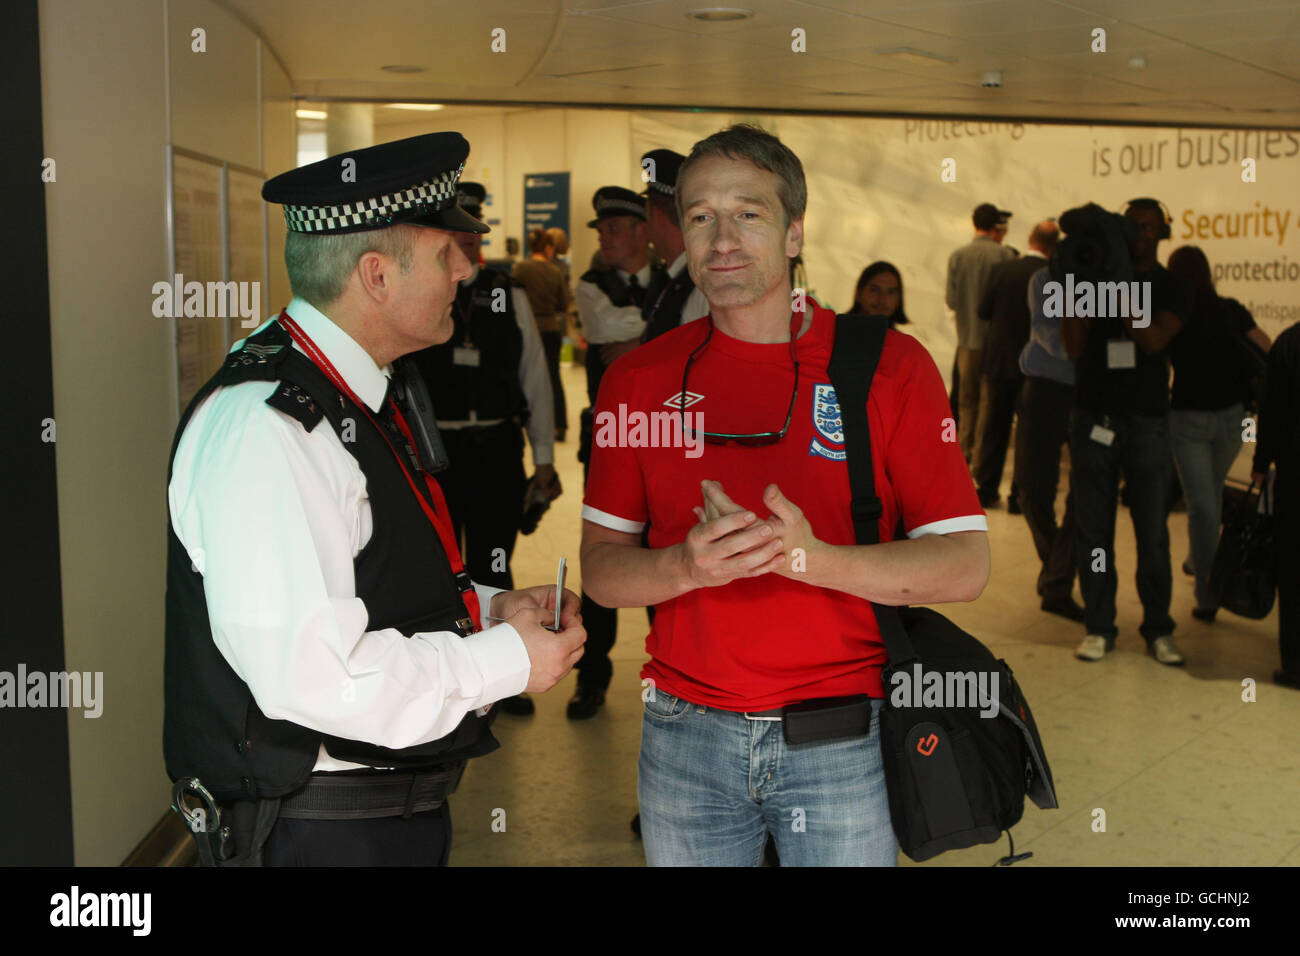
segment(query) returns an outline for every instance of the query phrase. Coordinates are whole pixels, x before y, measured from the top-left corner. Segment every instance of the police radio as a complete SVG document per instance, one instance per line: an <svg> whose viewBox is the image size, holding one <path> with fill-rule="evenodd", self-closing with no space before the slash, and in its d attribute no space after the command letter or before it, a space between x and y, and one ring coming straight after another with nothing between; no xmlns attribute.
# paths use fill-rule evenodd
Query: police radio
<svg viewBox="0 0 1300 956"><path fill-rule="evenodd" d="M393 361L394 375L394 397L401 407L412 433L421 467L430 474L438 474L450 467L450 460L437 428L432 402L421 372L408 357L401 357Z"/></svg>

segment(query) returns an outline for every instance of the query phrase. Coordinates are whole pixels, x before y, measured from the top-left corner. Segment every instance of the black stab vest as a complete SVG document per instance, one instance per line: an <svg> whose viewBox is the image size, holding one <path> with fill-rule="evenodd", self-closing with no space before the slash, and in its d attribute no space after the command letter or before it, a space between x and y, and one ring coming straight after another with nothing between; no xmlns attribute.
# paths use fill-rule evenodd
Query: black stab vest
<svg viewBox="0 0 1300 956"><path fill-rule="evenodd" d="M411 357L426 382L437 419L444 421L468 420L471 409L482 420L518 418L521 424L526 421L528 407L520 382L519 369L523 345L512 292L513 284L510 278L492 270L481 268L474 282L459 288L452 310L456 330L448 342L412 353ZM454 364L454 350L465 344L467 338L479 351L480 363L477 367ZM498 312L492 310L494 298L498 301L504 300L505 310Z"/></svg>
<svg viewBox="0 0 1300 956"><path fill-rule="evenodd" d="M693 292L695 286L688 269L684 264L679 273L669 281L669 286L663 293L656 309L651 297L647 294L643 315L648 323L641 342L647 342L681 325L682 310Z"/></svg>
<svg viewBox="0 0 1300 956"><path fill-rule="evenodd" d="M597 286L609 299L614 306L620 308L635 305L630 293L630 287L619 275L617 270L611 267L589 270L580 277L580 281L587 281Z"/></svg>
<svg viewBox="0 0 1300 956"><path fill-rule="evenodd" d="M495 710L485 718L470 712L451 733L434 741L398 750L330 736L288 721L267 717L213 642L202 580L168 520L164 748L169 777L197 776L218 801L284 796L307 782L322 743L334 758L370 766L415 769L455 763L494 751L499 745L489 730ZM269 389L267 404L297 420L308 432L326 417L365 474L373 521L372 537L354 559L356 593L368 609L368 630L395 628L407 637L423 631L450 630L465 636L469 630L460 623L469 617L460 589L469 586L468 575L455 576L435 530L418 503L383 434L310 360L293 348L287 331L276 321L244 342L195 396L178 424L169 462L196 407L214 390L247 381L266 381ZM340 687L340 709L348 707Z"/></svg>

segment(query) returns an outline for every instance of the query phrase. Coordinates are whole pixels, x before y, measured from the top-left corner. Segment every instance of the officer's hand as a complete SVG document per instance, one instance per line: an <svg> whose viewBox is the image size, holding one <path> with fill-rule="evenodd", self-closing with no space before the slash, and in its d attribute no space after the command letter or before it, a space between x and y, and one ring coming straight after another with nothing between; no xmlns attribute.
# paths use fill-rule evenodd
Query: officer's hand
<svg viewBox="0 0 1300 956"><path fill-rule="evenodd" d="M548 494L548 500L552 501L559 497L562 493L561 483L553 465L537 465L535 475L540 487Z"/></svg>
<svg viewBox="0 0 1300 956"><path fill-rule="evenodd" d="M715 508L735 506L715 481L705 484L705 510L702 521L689 531L682 547L682 558L689 580L697 587L716 587L742 577L755 577L783 567L785 562L783 543L767 522L758 522L755 513L738 508L713 519L707 513Z"/></svg>
<svg viewBox="0 0 1300 956"><path fill-rule="evenodd" d="M567 615L562 607L562 624L569 621L562 631L553 632L542 626L555 620L553 611L524 607L508 620L523 640L531 665L526 692L539 693L547 691L567 675L583 654L586 632L574 611ZM570 604L566 593L565 605Z"/></svg>
<svg viewBox="0 0 1300 956"><path fill-rule="evenodd" d="M507 620L520 610L526 608L544 609L550 612L551 617L544 622L553 624L555 605L555 587L551 585L540 585L531 587L502 592L493 597L491 614L499 619ZM581 623L580 612L581 598L571 590L566 588L563 592L561 608L561 627L566 628L575 623Z"/></svg>
<svg viewBox="0 0 1300 956"><path fill-rule="evenodd" d="M612 365L614 361L636 348L640 343L640 339L634 338L628 340L600 345L601 360L607 365Z"/></svg>

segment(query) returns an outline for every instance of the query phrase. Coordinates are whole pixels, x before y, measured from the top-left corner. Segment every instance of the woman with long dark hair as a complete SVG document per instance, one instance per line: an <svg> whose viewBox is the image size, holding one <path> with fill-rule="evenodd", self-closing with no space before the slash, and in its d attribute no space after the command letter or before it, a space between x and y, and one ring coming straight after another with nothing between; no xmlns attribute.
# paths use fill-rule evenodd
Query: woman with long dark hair
<svg viewBox="0 0 1300 956"><path fill-rule="evenodd" d="M1167 269L1187 281L1194 290L1193 307L1182 331L1170 342L1169 353L1174 372L1170 408L1169 434L1174 460L1187 504L1190 559L1183 567L1195 574L1195 618L1212 622L1218 609L1208 589L1209 574L1220 535L1224 481L1242 446L1243 423L1249 380L1241 366L1231 360L1241 347L1236 339L1247 337L1266 352L1271 344L1266 334L1257 328L1249 312L1237 300L1218 296L1206 255L1197 247L1188 245L1176 249L1169 257Z"/></svg>
<svg viewBox="0 0 1300 956"><path fill-rule="evenodd" d="M876 261L867 266L860 275L855 288L851 313L873 315L888 315L891 328L910 322L904 312L901 274L895 266L886 261Z"/></svg>

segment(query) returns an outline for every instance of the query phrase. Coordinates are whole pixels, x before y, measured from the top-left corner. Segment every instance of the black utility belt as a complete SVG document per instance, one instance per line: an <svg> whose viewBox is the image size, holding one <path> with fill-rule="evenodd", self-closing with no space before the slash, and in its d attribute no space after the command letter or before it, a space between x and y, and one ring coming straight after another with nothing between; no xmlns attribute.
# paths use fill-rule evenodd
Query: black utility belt
<svg viewBox="0 0 1300 956"><path fill-rule="evenodd" d="M304 787L280 800L279 818L318 820L350 820L400 816L408 817L415 813L440 808L455 789L465 766L464 760L422 771L324 772L313 773Z"/></svg>
<svg viewBox="0 0 1300 956"><path fill-rule="evenodd" d="M871 697L865 694L842 697L813 699L762 712L746 712L743 716L753 719L782 720L785 740L789 745L831 741L865 735L869 732L872 713Z"/></svg>

